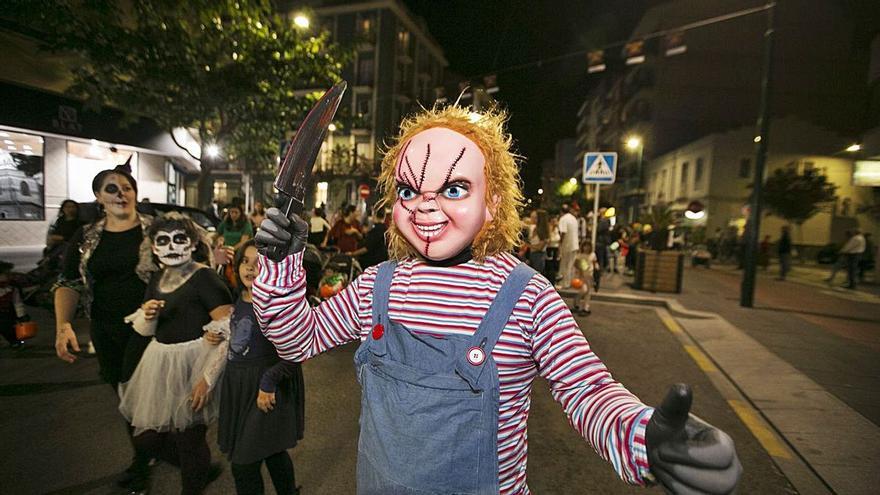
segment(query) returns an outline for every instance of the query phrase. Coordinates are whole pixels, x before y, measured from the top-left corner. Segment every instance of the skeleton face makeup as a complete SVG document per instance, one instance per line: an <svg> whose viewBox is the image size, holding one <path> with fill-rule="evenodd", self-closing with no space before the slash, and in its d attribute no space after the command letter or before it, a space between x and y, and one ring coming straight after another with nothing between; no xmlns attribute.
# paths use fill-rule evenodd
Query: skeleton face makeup
<svg viewBox="0 0 880 495"><path fill-rule="evenodd" d="M471 244L485 223L493 218L486 202L485 158L477 145L462 134L446 128L432 128L416 134L404 147L395 169L398 197L393 208L393 217L396 227L412 246L427 259L442 260L455 256Z"/></svg>
<svg viewBox="0 0 880 495"><path fill-rule="evenodd" d="M180 266L185 264L192 260L192 255L197 246L187 235L184 230L164 231L160 230L153 239L152 251L159 259L162 264L166 266Z"/></svg>
<svg viewBox="0 0 880 495"><path fill-rule="evenodd" d="M136 193L134 189L127 179L123 176L115 173L111 173L106 176L100 190L96 195L96 199L104 208L107 213L121 216L133 213L136 205Z"/></svg>

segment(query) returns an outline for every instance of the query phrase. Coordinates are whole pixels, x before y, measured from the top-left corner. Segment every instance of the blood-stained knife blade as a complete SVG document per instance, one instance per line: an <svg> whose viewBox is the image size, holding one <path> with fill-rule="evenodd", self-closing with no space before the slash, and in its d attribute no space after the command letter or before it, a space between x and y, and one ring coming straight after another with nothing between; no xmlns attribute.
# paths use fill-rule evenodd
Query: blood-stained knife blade
<svg viewBox="0 0 880 495"><path fill-rule="evenodd" d="M306 117L289 145L281 164L274 184L276 189L295 200L294 207L302 207L304 203L305 187L311 176L312 169L327 132L328 127L336 113L347 85L345 81L340 81L326 92L310 111Z"/></svg>
<svg viewBox="0 0 880 495"><path fill-rule="evenodd" d="M347 86L346 81L340 81L327 91L313 107L303 121L288 147L280 166L274 184L275 188L286 197L285 203L279 207L288 217L291 212L301 214L304 208L306 186L311 177L314 164L326 135L328 127L335 115ZM269 248L266 255L274 261L281 261L285 254L279 249Z"/></svg>

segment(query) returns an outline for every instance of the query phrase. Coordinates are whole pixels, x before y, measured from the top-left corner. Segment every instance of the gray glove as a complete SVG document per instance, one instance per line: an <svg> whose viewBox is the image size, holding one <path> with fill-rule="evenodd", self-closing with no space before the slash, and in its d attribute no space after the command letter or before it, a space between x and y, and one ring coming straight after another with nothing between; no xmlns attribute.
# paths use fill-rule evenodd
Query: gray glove
<svg viewBox="0 0 880 495"><path fill-rule="evenodd" d="M278 209L273 207L266 210L266 217L261 224L254 238L258 251L273 261L279 262L289 255L302 251L307 243L309 227L308 223L296 214L292 213L287 217Z"/></svg>
<svg viewBox="0 0 880 495"><path fill-rule="evenodd" d="M689 413L692 401L692 392L686 384L676 384L671 387L661 406L656 409L646 429L646 448L651 471L667 492L677 494L728 494L734 492L742 473L742 467L736 453L733 441L727 434Z"/></svg>

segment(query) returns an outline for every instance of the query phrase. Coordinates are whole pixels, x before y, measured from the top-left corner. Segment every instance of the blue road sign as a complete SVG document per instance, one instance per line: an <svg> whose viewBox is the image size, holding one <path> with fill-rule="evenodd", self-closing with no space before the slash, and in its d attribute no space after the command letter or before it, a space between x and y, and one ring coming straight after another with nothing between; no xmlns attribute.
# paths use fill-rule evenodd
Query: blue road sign
<svg viewBox="0 0 880 495"><path fill-rule="evenodd" d="M588 184L613 184L616 176L617 152L589 152L584 155L583 170L583 183Z"/></svg>

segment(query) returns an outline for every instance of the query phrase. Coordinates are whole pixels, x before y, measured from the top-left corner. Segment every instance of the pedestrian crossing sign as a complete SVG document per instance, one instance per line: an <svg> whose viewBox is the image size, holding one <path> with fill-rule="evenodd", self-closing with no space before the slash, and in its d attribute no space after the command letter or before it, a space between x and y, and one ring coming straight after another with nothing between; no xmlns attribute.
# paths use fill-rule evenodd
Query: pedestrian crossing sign
<svg viewBox="0 0 880 495"><path fill-rule="evenodd" d="M616 174L617 152L587 152L584 157L583 168L583 183L588 184L610 184L614 183Z"/></svg>

